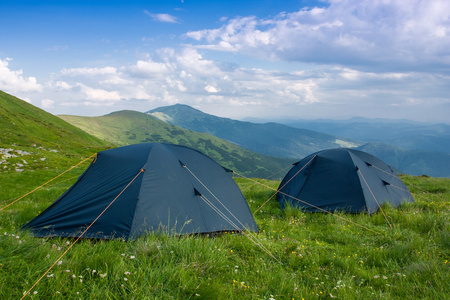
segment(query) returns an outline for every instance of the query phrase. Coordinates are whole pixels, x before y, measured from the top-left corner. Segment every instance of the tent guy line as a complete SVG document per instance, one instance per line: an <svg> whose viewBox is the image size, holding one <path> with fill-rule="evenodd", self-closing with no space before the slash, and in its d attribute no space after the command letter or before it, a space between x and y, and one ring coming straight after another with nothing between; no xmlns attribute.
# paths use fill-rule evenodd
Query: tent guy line
<svg viewBox="0 0 450 300"><path fill-rule="evenodd" d="M258 211L272 199L279 191L280 190L286 185L299 173L316 157L314 156L311 160L306 163L294 176L281 187L278 188L275 193L254 212L254 214Z"/></svg>
<svg viewBox="0 0 450 300"><path fill-rule="evenodd" d="M295 200L311 206L320 210L325 213L332 215L349 223L351 223L379 235L382 235L382 233L378 232L367 227L345 218L333 213L334 212L327 211L318 207L316 207L313 205L302 200L282 192L277 189L273 188L269 186L247 177L241 174L235 172L235 174L251 181L262 186L282 194Z"/></svg>
<svg viewBox="0 0 450 300"><path fill-rule="evenodd" d="M31 291L44 277L68 252L83 236L93 225L107 210L123 193L136 179L140 174L144 172L145 171L141 168L139 172L126 186L109 204L92 222L76 239L62 254L50 267L32 286L22 297L21 300L25 298Z"/></svg>
<svg viewBox="0 0 450 300"><path fill-rule="evenodd" d="M196 180L215 198L226 210L229 213L237 220L242 227L246 229L250 233L247 235L242 229L242 233L248 238L256 245L278 262L282 264L265 246L263 246L261 241L257 239L257 237L251 233L251 232L223 203L217 198L215 194L211 192L205 184L190 170L187 166L183 164L183 167L187 169ZM208 199L203 195L201 195L201 198L215 211L239 231L239 227L233 222Z"/></svg>
<svg viewBox="0 0 450 300"><path fill-rule="evenodd" d="M222 213L210 200L205 197L206 196L200 195L201 199L205 201L211 208L234 227L235 227L237 231L239 231L253 243L257 246L276 261L281 264L284 264L278 260L262 243L257 237L253 235L249 229L245 229L247 230L247 232L243 230L241 231L240 231L238 226ZM238 219L237 220L240 222Z"/></svg>
<svg viewBox="0 0 450 300"><path fill-rule="evenodd" d="M379 202L375 196L372 190L368 184L364 176L359 168L357 168L358 173L360 174L365 184L369 190L372 196L376 202L386 221L389 225L391 229L393 228L391 223L390 223Z"/></svg>
<svg viewBox="0 0 450 300"><path fill-rule="evenodd" d="M31 191L20 197L2 208L0 208L0 212L2 211L6 208L10 206L29 195L48 184L49 183L63 175L76 167L80 165L91 158L95 156L96 158L97 154L96 152L95 154L94 154L83 160L74 166L71 167L65 171L41 185L37 187Z"/></svg>

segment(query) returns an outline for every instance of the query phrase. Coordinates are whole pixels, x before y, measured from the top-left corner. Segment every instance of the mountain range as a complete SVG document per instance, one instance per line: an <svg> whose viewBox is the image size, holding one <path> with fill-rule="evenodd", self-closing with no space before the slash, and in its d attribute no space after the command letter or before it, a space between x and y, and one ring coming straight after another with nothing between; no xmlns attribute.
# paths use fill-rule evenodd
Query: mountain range
<svg viewBox="0 0 450 300"><path fill-rule="evenodd" d="M300 127L304 123L306 128L297 128L275 122L255 123L218 117L202 112L186 105L177 104L172 106L161 107L147 112L151 116L175 125L200 132L207 132L251 150L270 155L296 159L300 159L309 154L323 149L341 147L350 147L365 151L381 159L403 173L414 175L425 175L437 177L450 177L450 156L448 145L450 148L450 128L444 124L424 124L410 121L374 120L357 118L347 121L334 121L329 120L305 121L296 123L292 120L286 120L289 124ZM327 131L326 134L319 132L321 130ZM410 147L402 147L396 144L405 145ZM391 140L398 143L390 144Z"/></svg>
<svg viewBox="0 0 450 300"><path fill-rule="evenodd" d="M280 120L283 124L297 128L315 130L333 135L343 136L360 141L382 143L394 145L409 150L437 151L438 152L450 153L450 125L446 124L437 124L417 122L406 120L374 119L355 117L347 120Z"/></svg>
<svg viewBox="0 0 450 300"><path fill-rule="evenodd" d="M164 142L184 145L198 150L213 158L224 166L246 176L266 178L278 173L273 179L280 179L292 163L311 153L324 149L340 147L351 147L371 153L403 173L414 175L426 175L436 177L450 177L450 153L441 151L425 151L439 148L425 147L427 143L421 143L427 136L434 147L441 147L445 150L447 129L446 125L438 124L434 126L430 124L423 125L413 124L409 127L403 122L394 130L385 134L385 140L376 129L389 131L389 126L373 122L357 121L366 125L359 126L360 133L353 125L336 130L337 135L271 122L261 124L218 117L204 113L186 105L175 105L156 109L145 113L133 111L120 111L97 117L87 117L64 115L57 117L13 96L0 91L0 171L32 169L67 166L99 151L113 147L146 142ZM386 143L386 139L402 137L402 127L405 140L408 132L419 138L411 138L409 143L418 145L415 150ZM366 136L365 129L373 135L373 139L358 140L356 137ZM350 138L339 135L353 131Z"/></svg>
<svg viewBox="0 0 450 300"><path fill-rule="evenodd" d="M355 147L363 144L355 140L331 135L306 129L301 129L292 127L277 123L265 123L261 124L234 120L215 116L204 113L187 105L177 104L176 105L163 107L148 111L147 114L161 120L180 127L199 132L205 132L236 144L244 148L267 155L290 158L301 158L319 150L330 148L345 147Z"/></svg>

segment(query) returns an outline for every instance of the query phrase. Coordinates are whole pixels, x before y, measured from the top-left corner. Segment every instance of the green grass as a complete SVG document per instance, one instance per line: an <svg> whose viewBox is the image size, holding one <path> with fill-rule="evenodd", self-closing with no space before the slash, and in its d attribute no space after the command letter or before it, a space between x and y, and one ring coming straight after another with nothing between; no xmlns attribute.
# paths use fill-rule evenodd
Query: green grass
<svg viewBox="0 0 450 300"><path fill-rule="evenodd" d="M384 211L393 228L387 224L383 215L379 213L369 216L365 214L312 214L289 208L283 213L274 197L254 215L260 230L256 237L277 259L271 257L244 235L232 233L212 237L204 236L188 236L174 237L151 235L129 242L80 240L40 282L32 291L31 297L37 299L59 298L64 299L315 299L448 299L450 274L450 179L402 176L417 201L395 209L385 205ZM18 229L54 201L76 178L84 168L76 168L45 187L0 212L0 299L20 298L61 255L73 240L56 238L52 239L35 238ZM1 191L0 208L54 176L57 171L42 171L15 173L0 173ZM280 182L258 179L235 178L254 212L271 197Z"/></svg>

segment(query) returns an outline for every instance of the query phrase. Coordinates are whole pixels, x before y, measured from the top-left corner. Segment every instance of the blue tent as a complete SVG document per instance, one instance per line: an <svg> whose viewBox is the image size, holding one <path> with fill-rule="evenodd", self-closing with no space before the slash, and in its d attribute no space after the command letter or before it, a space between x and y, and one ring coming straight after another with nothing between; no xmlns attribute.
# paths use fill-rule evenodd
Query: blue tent
<svg viewBox="0 0 450 300"><path fill-rule="evenodd" d="M79 178L77 182L71 187L50 206L38 216L22 227L30 229L35 236L51 236L76 237L95 220L116 197L118 197L82 237L108 239L115 238L132 239L149 232L166 232L172 235L196 233L205 233L225 231L258 230L246 200L230 175L217 163L203 154L187 147L168 144L148 143L127 146L99 152L96 158Z"/></svg>
<svg viewBox="0 0 450 300"><path fill-rule="evenodd" d="M336 148L317 152L306 157L295 164L283 179L278 189L277 198L283 209L286 203L310 212L328 211L326 212L343 211L354 213L365 212L371 214L377 211L382 204L389 203L394 206L398 206L403 202L413 202L414 200L408 189L392 168L377 158L365 152L344 148Z"/></svg>

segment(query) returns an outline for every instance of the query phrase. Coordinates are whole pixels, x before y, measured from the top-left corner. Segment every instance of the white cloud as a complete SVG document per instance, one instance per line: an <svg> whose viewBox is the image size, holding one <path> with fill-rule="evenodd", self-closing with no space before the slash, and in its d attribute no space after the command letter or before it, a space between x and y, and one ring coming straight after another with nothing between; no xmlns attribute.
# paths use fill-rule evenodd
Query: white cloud
<svg viewBox="0 0 450 300"><path fill-rule="evenodd" d="M174 23L179 23L179 21L177 17L167 14L160 13L156 14L151 13L146 10L144 10L144 13L150 16L153 20L157 22Z"/></svg>
<svg viewBox="0 0 450 300"><path fill-rule="evenodd" d="M446 0L413 0L406 2L402 0L385 1L381 0L367 1L329 0L329 6L324 8L312 8L290 13L283 13L271 19L259 19L255 17L240 17L232 19L219 28L187 32L186 36L200 42L207 42L196 46L207 49L238 52L263 59L271 58L292 61L311 62L321 64L332 64L360 66L368 66L375 68L382 66L391 70L408 68L418 70L425 68L445 68L449 71L450 63L450 2Z"/></svg>
<svg viewBox="0 0 450 300"><path fill-rule="evenodd" d="M107 75L116 74L117 70L116 68L112 67L105 67L101 68L80 68L62 69L61 72L62 75L71 76L90 76Z"/></svg>
<svg viewBox="0 0 450 300"><path fill-rule="evenodd" d="M54 82L52 81L48 82L47 85L48 87L53 88L59 90L70 90L74 87L68 83L64 81L59 80Z"/></svg>
<svg viewBox="0 0 450 300"><path fill-rule="evenodd" d="M218 93L218 91L214 86L208 85L204 88L208 93Z"/></svg>
<svg viewBox="0 0 450 300"><path fill-rule="evenodd" d="M135 65L131 66L129 69L130 73L136 76L143 77L157 77L162 76L168 74L170 70L170 66L164 63L155 62L149 59L149 60L145 61L141 60L137 61Z"/></svg>
<svg viewBox="0 0 450 300"><path fill-rule="evenodd" d="M38 84L35 77L23 77L23 70L10 70L8 62L12 60L11 58L7 58L3 60L0 58L0 89L6 92L20 93L21 92L37 92L42 90L42 85Z"/></svg>
<svg viewBox="0 0 450 300"><path fill-rule="evenodd" d="M92 100L97 102L108 103L108 102L112 103L120 100L121 98L118 92L116 91L108 91L100 89L93 88L80 83L76 84L81 90L81 91L85 96L87 100Z"/></svg>
<svg viewBox="0 0 450 300"><path fill-rule="evenodd" d="M52 100L48 99L43 99L41 102L41 107L45 109L53 108L54 107L54 103L56 103Z"/></svg>

